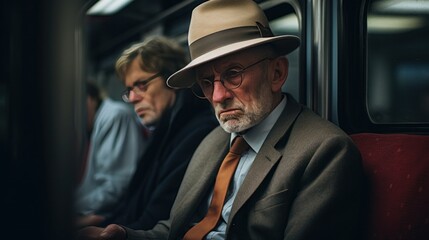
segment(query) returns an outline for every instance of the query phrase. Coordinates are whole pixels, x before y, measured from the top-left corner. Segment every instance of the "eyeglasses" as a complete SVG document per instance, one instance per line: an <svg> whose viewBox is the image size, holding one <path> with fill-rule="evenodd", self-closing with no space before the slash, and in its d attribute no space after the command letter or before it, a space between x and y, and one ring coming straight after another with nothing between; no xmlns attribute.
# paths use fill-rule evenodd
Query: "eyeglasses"
<svg viewBox="0 0 429 240"><path fill-rule="evenodd" d="M214 82L218 81L221 82L224 87L229 90L237 88L241 86L243 79L243 75L244 71L245 71L251 67L256 65L266 60L270 60L270 58L264 58L260 60L245 67L240 66L240 65L232 67L226 70L220 74L220 79L218 80L206 78L198 79L191 87L193 93L199 98L204 99L209 98L212 96L214 89Z"/></svg>
<svg viewBox="0 0 429 240"><path fill-rule="evenodd" d="M153 75L147 79L134 82L132 87L127 87L126 90L123 91L122 96L122 100L127 103L131 102L130 101L130 92L133 91L134 91L135 94L140 94L146 92L148 87L148 84L153 80L162 75L160 74L162 73L155 73L157 74ZM136 89L136 90L133 89L137 88Z"/></svg>

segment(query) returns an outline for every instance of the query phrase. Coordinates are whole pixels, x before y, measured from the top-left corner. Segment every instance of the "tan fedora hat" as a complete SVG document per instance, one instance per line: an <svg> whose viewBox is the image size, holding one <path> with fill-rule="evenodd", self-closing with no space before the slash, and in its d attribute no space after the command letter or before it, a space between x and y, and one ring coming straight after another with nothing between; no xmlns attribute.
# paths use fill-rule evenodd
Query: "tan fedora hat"
<svg viewBox="0 0 429 240"><path fill-rule="evenodd" d="M195 67L226 55L255 46L269 43L274 45L278 54L287 54L299 47L300 41L298 37L290 35L274 36L269 27L268 21L262 9L252 0L209 0L196 7L193 11L189 28L188 39L189 49L191 57L191 62L183 68L170 76L167 80L167 85L174 88L182 88L191 87L195 80L195 76L194 71Z"/></svg>

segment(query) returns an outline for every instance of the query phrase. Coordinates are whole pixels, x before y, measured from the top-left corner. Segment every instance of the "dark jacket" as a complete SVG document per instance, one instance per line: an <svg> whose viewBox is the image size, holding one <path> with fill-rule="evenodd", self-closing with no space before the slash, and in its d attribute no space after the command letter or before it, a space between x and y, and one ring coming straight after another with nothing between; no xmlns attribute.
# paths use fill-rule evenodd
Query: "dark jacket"
<svg viewBox="0 0 429 240"><path fill-rule="evenodd" d="M174 106L165 113L159 122L133 177L127 193L114 210L113 215L107 218L102 225L103 226L114 223L137 229L151 229L159 220L168 219L171 209L186 169L191 158L196 148L207 134L218 125L218 123L207 100L202 100L197 98L191 93L189 89L184 90L178 90Z"/></svg>

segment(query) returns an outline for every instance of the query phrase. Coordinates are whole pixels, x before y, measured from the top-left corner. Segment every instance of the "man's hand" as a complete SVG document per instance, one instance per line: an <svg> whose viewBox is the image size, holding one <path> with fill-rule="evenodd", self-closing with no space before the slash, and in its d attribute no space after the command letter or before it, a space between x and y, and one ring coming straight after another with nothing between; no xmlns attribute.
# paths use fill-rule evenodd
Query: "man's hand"
<svg viewBox="0 0 429 240"><path fill-rule="evenodd" d="M76 224L77 228L81 228L89 226L97 225L104 221L105 218L104 217L99 215L89 214L90 215L85 215L77 217L76 222Z"/></svg>
<svg viewBox="0 0 429 240"><path fill-rule="evenodd" d="M115 224L111 224L106 227L107 228L91 227L93 226L84 228L79 231L77 236L77 240L126 240L126 233L125 229L120 226Z"/></svg>
<svg viewBox="0 0 429 240"><path fill-rule="evenodd" d="M101 232L100 237L101 235L101 240L126 240L127 236L126 230L122 227L118 225L114 224L110 224Z"/></svg>
<svg viewBox="0 0 429 240"><path fill-rule="evenodd" d="M103 228L91 226L89 227L85 227L78 231L76 240L95 240L100 239L100 234L103 232L104 228Z"/></svg>

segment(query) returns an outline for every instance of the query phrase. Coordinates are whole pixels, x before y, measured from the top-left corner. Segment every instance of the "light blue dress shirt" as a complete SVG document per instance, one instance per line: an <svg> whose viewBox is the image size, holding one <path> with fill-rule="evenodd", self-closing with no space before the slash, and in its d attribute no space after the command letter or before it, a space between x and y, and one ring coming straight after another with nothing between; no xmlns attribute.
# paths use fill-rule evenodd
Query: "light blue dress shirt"
<svg viewBox="0 0 429 240"><path fill-rule="evenodd" d="M81 185L77 188L76 193L75 205L77 213L87 214L91 213L106 214L117 202L124 194L137 166L138 162L142 156L146 143L142 133L140 122L133 110L123 103L109 99L103 101L96 114L93 132L91 136L91 146L89 150L86 171Z"/></svg>
<svg viewBox="0 0 429 240"><path fill-rule="evenodd" d="M227 225L233 203L238 191L255 159L256 156L263 144L268 134L281 114L286 105L286 98L284 95L283 99L277 107L260 123L252 128L243 135L243 137L251 148L244 154L242 156L235 172L233 181L230 185L222 212L220 223L217 227L206 236L206 239L217 240L225 239ZM231 135L230 143L231 145L233 139L239 134L233 132ZM211 194L208 201L209 206L212 196Z"/></svg>

